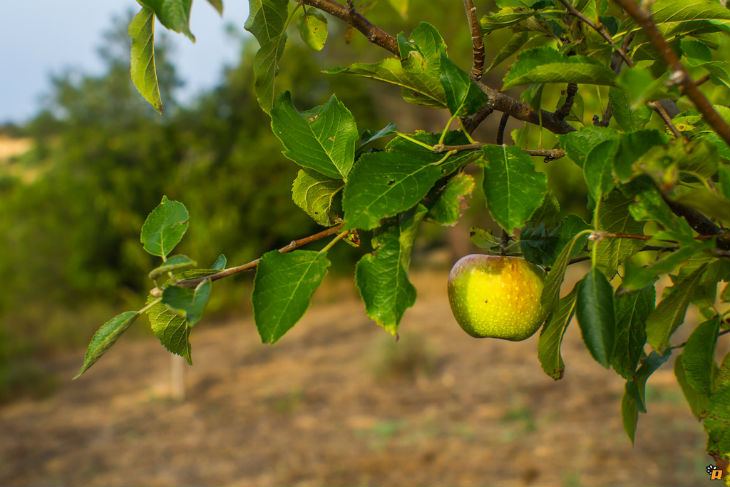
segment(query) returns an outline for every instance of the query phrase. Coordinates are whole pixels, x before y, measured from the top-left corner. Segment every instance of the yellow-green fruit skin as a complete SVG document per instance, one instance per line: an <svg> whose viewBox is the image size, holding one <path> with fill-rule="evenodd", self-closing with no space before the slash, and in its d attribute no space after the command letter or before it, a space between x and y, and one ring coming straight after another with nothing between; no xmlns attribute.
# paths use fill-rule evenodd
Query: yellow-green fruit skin
<svg viewBox="0 0 730 487"><path fill-rule="evenodd" d="M545 319L545 314L541 304L541 296L544 285L545 273L543 269L521 258L472 254L462 258L455 263L451 270L448 281L448 295L453 315L461 327L470 335L481 338L490 337L516 341L524 340L534 334Z"/></svg>

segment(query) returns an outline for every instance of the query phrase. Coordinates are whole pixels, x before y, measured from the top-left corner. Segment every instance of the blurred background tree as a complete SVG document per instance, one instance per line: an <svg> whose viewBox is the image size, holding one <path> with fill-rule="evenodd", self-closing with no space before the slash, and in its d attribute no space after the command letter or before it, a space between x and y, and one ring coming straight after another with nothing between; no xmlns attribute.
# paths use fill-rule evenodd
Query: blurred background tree
<svg viewBox="0 0 730 487"><path fill-rule="evenodd" d="M128 15L114 19L98 51L104 63L104 73L95 76L69 69L51 77L44 108L25 126L6 126L5 135L30 137L33 149L0 165L0 225L5 235L0 241L0 275L4 276L0 304L0 401L23 392L42 393L54 385L45 376L37 358L84 344L97 325L116 310L128 307L149 285L145 276L153 261L139 245L139 232L144 216L158 203L162 194L184 202L191 211L191 228L179 251L200 257L202 266L213 261L221 250L232 264L246 262L297 237L314 232L317 225L293 204L289 193L298 168L281 155L282 146L269 129L269 118L259 109L253 91L252 62L256 41L232 34L231 41L242 44L238 64L225 68L218 86L184 106L176 102L176 89L183 85L174 68L174 52L163 35L157 42L156 63L166 113L161 118L134 90L129 75ZM323 75L320 70L356 59L376 60L383 56L360 35L354 35L339 23L331 22L328 30L334 39L316 54L292 34L285 53L285 67L276 80L284 90L297 86L295 103L301 110L323 103L335 91L356 118L359 130L376 129L393 119L403 131L424 127L437 130L446 122L441 113L401 102L399 89L357 77ZM448 44L451 58L467 67L471 61L471 40L464 34L462 9L447 7L447 1L412 0L411 10L440 30ZM251 285L244 277L236 282L221 282L208 311L248 311L249 302L240 298L249 292L235 287ZM389 31L411 31L416 22L401 18L387 3L360 2L358 8ZM349 274L360 250L341 245L335 249L336 272ZM566 160L551 164L549 170L561 170L561 184L574 189L571 173L580 176ZM474 201L467 220L489 226L481 202ZM440 245L447 240L441 227L430 226L428 245ZM555 187L561 200L584 207L585 193L569 195ZM491 59L503 40L497 35L487 46L487 58ZM499 119L494 117L479 130L492 133ZM468 239L468 224L461 224L457 234ZM493 74L500 77L509 62ZM366 248L370 237L361 236ZM537 140L537 129L529 135Z"/></svg>

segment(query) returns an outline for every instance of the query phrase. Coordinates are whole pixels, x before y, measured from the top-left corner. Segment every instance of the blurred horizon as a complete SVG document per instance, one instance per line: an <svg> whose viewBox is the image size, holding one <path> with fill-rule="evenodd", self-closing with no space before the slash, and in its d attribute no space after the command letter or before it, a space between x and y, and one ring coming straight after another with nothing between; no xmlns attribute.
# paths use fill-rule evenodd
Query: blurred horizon
<svg viewBox="0 0 730 487"><path fill-rule="evenodd" d="M91 3L87 0L35 0L31 2L6 2L0 9L2 19L0 33L0 60L7 75L0 78L0 93L5 94L0 101L0 124L25 124L40 110L51 89L50 78L69 72L97 75L103 73L104 63L98 52L98 47L114 18L123 18L129 11L138 11L139 5L133 0ZM241 39L251 37L242 27L248 15L248 2L226 2L222 19L206 0L192 3L191 28L196 37L195 44L184 36L166 30L158 21L155 30L156 36L165 37L171 48L170 56L185 84L177 92L178 100L185 104L221 82L225 66L237 62Z"/></svg>

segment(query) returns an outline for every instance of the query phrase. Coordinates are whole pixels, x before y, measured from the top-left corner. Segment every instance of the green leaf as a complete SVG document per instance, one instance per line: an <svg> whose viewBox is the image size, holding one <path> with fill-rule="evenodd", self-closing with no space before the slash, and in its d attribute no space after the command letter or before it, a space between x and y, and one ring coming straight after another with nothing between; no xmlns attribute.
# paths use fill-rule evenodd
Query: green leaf
<svg viewBox="0 0 730 487"><path fill-rule="evenodd" d="M515 228L521 228L530 217L534 211L540 207L547 191L547 178L545 174L536 171L532 158L516 146L485 145L482 150L487 163L483 163L484 171L484 178L483 187L490 213L498 224L509 233L513 232Z"/></svg>
<svg viewBox="0 0 730 487"><path fill-rule="evenodd" d="M396 223L387 225L376 231L372 243L374 250L360 259L356 267L356 283L366 307L367 315L392 334L397 334L398 325L406 309L414 304L417 292L408 279L408 274L411 252L417 229L426 212L424 206L420 205L416 208L399 216Z"/></svg>
<svg viewBox="0 0 730 487"><path fill-rule="evenodd" d="M626 389L622 397L621 405L622 421L624 429L634 446L635 440L635 434L638 424L638 413L639 413L635 399L632 396ZM628 383L626 388L628 390Z"/></svg>
<svg viewBox="0 0 730 487"><path fill-rule="evenodd" d="M541 331L538 344L538 358L545 373L556 380L561 379L564 373L564 363L560 351L560 349L565 332L574 314L577 296L577 287L571 291L571 293L560 300L556 310L552 315Z"/></svg>
<svg viewBox="0 0 730 487"><path fill-rule="evenodd" d="M327 25L327 19L319 10L308 9L305 14L301 16L298 23L298 27L302 40L312 49L316 51L322 50L326 42L328 34Z"/></svg>
<svg viewBox="0 0 730 487"><path fill-rule="evenodd" d="M710 61L698 65L697 67L705 68L709 73L712 80L723 85L727 88L730 88L730 63L726 61Z"/></svg>
<svg viewBox="0 0 730 487"><path fill-rule="evenodd" d="M714 354L717 341L720 321L716 317L697 326L687 341L682 354L682 362L687 383L695 390L701 394L708 395L712 392L712 378L713 368L715 364L714 359Z"/></svg>
<svg viewBox="0 0 730 487"><path fill-rule="evenodd" d="M642 107L646 106L646 102L671 97L673 91L667 88L667 83L668 74L666 73L655 78L649 69L642 67L627 67L621 72L616 81L617 86L623 90L626 96L626 102L630 110L640 111ZM653 51L651 55L656 56Z"/></svg>
<svg viewBox="0 0 730 487"><path fill-rule="evenodd" d="M618 138L619 134L615 130L603 127L587 126L566 134L558 135L561 145L569 156L578 166L583 167L585 159L594 147L605 141Z"/></svg>
<svg viewBox="0 0 730 487"><path fill-rule="evenodd" d="M396 132L396 125L390 121L386 126L379 130L375 131L370 129L363 131L357 150L359 152L363 150L367 145L380 139L391 135Z"/></svg>
<svg viewBox="0 0 730 487"><path fill-rule="evenodd" d="M227 259L225 255L220 253L214 262L211 266L211 269L214 270L219 271L225 269L227 264Z"/></svg>
<svg viewBox="0 0 730 487"><path fill-rule="evenodd" d="M718 172L718 176L719 182L718 188L720 192L725 198L730 199L730 166L724 166L724 165L719 168Z"/></svg>
<svg viewBox="0 0 730 487"><path fill-rule="evenodd" d="M279 68L279 61L283 52L286 42L288 36L284 33L270 42L261 46L254 58L253 68L254 72L254 88L259 105L265 113L269 114L273 106L276 94L275 87L275 78Z"/></svg>
<svg viewBox="0 0 730 487"><path fill-rule="evenodd" d="M712 51L706 44L700 41L692 39L680 39L680 47L682 55L686 57L690 65L696 65L713 60L712 59Z"/></svg>
<svg viewBox="0 0 730 487"><path fill-rule="evenodd" d="M491 250L494 249L499 248L501 242L496 238L488 231L477 227L472 227L470 231L470 237L472 244L479 248Z"/></svg>
<svg viewBox="0 0 730 487"><path fill-rule="evenodd" d="M707 216L721 222L725 225L730 225L730 200L719 194L705 187L700 187L689 190L675 200L680 203L695 209Z"/></svg>
<svg viewBox="0 0 730 487"><path fill-rule="evenodd" d="M626 270L626 274L622 283L622 288L629 290L633 290L640 289L654 282L659 276L670 272L704 250L707 250L713 247L712 241L697 241L695 240L683 245L680 249L670 253L645 267L637 267L631 263L627 263Z"/></svg>
<svg viewBox="0 0 730 487"><path fill-rule="evenodd" d="M222 0L208 0L208 3L217 11L219 15L223 16L223 4Z"/></svg>
<svg viewBox="0 0 730 487"><path fill-rule="evenodd" d="M130 70L132 82L141 95L161 114L163 109L160 95L156 69L154 50L154 11L148 7L143 7L139 13L130 22L128 30L132 42L131 49L131 59Z"/></svg>
<svg viewBox="0 0 730 487"><path fill-rule="evenodd" d="M671 350L667 350L663 355L653 352L648 356L636 373L634 379L626 383L626 390L634 399L640 412L646 412L646 406L645 389L648 378L666 362L671 355Z"/></svg>
<svg viewBox="0 0 730 487"><path fill-rule="evenodd" d="M584 241L588 231L582 231L574 236L563 248L547 275L544 288L541 297L541 303L546 314L551 312L556 306L559 298L561 286L564 278L565 272L567 266L574 248L578 242Z"/></svg>
<svg viewBox="0 0 730 487"><path fill-rule="evenodd" d="M343 199L343 207L347 228L371 229L377 226L382 218L395 215L416 205L429 191L442 174L438 166L420 152L389 151L363 154L351 173L344 190Z"/></svg>
<svg viewBox="0 0 730 487"><path fill-rule="evenodd" d="M180 254L172 257L165 262L160 266L152 270L149 274L149 278L153 280L168 273L169 272L178 271L191 268L196 266L197 262L184 255Z"/></svg>
<svg viewBox="0 0 730 487"><path fill-rule="evenodd" d="M526 84L545 83L574 83L604 85L614 85L615 75L608 67L585 56L565 56L555 49L547 46L542 46L522 52L503 80L503 89Z"/></svg>
<svg viewBox="0 0 730 487"><path fill-rule="evenodd" d="M440 65L441 53L445 50L446 46L437 30L429 24L421 22L413 31L408 39L401 35L398 36L401 60L391 57L373 64L356 63L346 68L336 68L324 71L331 74L354 74L401 86L404 100L411 103L439 108L447 107L444 90L440 80Z"/></svg>
<svg viewBox="0 0 730 487"><path fill-rule="evenodd" d="M726 458L730 457L730 427L728 424L728 418L730 418L730 386L725 386L714 392L711 397L709 410L703 421L703 424L708 437L707 450L709 454L714 454L720 457Z"/></svg>
<svg viewBox="0 0 730 487"><path fill-rule="evenodd" d="M99 328L92 338L86 352L83 365L74 378L75 379L79 377L95 363L117 340L131 325L138 315L137 311L127 311L116 316L105 323Z"/></svg>
<svg viewBox="0 0 730 487"><path fill-rule="evenodd" d="M648 286L642 290L624 293L616 293L615 300L616 341L612 364L617 373L627 379L633 378L646 341L645 325L647 317L655 309L656 292L654 286Z"/></svg>
<svg viewBox="0 0 730 487"><path fill-rule="evenodd" d="M325 255L315 251L296 250L288 253L282 254L277 251L270 251L263 255L257 267L252 298L255 322L263 343L275 343L302 317L309 305L311 296L320 284L327 272L330 262Z"/></svg>
<svg viewBox="0 0 730 487"><path fill-rule="evenodd" d="M444 90L447 105L452 115L467 116L474 113L487 103L488 97L468 75L449 59L445 52L442 52L440 66L441 70L440 75L440 80Z"/></svg>
<svg viewBox="0 0 730 487"><path fill-rule="evenodd" d="M594 267L583 279L579 287L576 312L583 339L589 351L596 361L608 369L611 364L615 348L616 326L613 296L613 288L601 271Z"/></svg>
<svg viewBox="0 0 730 487"><path fill-rule="evenodd" d="M548 231L542 223L536 227L527 226L520 234L520 246L526 259L539 265L552 266L563 249L577 234L591 227L576 215L567 215L559 226ZM587 235L584 235L573 247L569 258L575 257L581 250L587 240ZM529 221L533 221L534 216Z"/></svg>
<svg viewBox="0 0 730 487"><path fill-rule="evenodd" d="M344 185L342 180L331 179L312 171L300 170L292 186L292 196L294 203L307 213L320 225L329 226L335 224L338 217L338 196Z"/></svg>
<svg viewBox="0 0 730 487"><path fill-rule="evenodd" d="M194 42L195 38L189 28L192 0L138 0L142 5L151 8L157 17L164 26L173 31L184 34Z"/></svg>
<svg viewBox="0 0 730 487"><path fill-rule="evenodd" d="M428 209L427 219L441 225L452 226L456 224L460 218L463 210L468 207L468 199L474 188L475 182L473 177L467 174L461 173L451 178L438 196L434 204Z"/></svg>
<svg viewBox="0 0 730 487"><path fill-rule="evenodd" d="M652 4L651 10L654 22L658 24L663 34L670 35L681 32L682 25L691 21L694 29L700 23L714 26L716 30L730 31L730 12L721 3L710 0L695 0L688 2L681 0L658 0ZM622 32L629 32L639 28L633 19L629 19L622 24Z"/></svg>
<svg viewBox="0 0 730 487"><path fill-rule="evenodd" d="M584 176L589 192L594 200L597 201L605 194L611 191L615 185L613 178L613 164L614 158L618 150L618 141L614 139L602 142L594 147L588 154L585 159L584 166Z"/></svg>
<svg viewBox="0 0 730 487"><path fill-rule="evenodd" d="M652 184L645 184L642 181L642 186L636 194L634 201L629 210L633 218L638 221L653 221L660 224L663 228L672 234L673 238L682 242L688 242L694 239L694 235L692 229L686 221L674 214L663 199L657 188Z"/></svg>
<svg viewBox="0 0 730 487"><path fill-rule="evenodd" d="M620 180L627 181L634 175L634 163L655 146L667 144L667 137L659 131L652 129L640 130L633 132L620 134L620 140L619 149L614 160L614 171Z"/></svg>
<svg viewBox="0 0 730 487"><path fill-rule="evenodd" d="M728 386L730 386L730 352L728 352L723 359L715 378L715 386L718 388Z"/></svg>
<svg viewBox="0 0 730 487"><path fill-rule="evenodd" d="M700 393L690 386L687 380L683 363L683 354L675 358L674 369L675 375L685 398L693 414L698 420L705 416L710 406L710 399L709 395Z"/></svg>
<svg viewBox="0 0 730 487"><path fill-rule="evenodd" d="M157 303L151 307L147 312L152 331L166 349L172 353L184 357L188 363L192 365L191 352L191 345L189 340L190 332L190 328L187 324L184 316L182 316L161 303ZM155 298L149 298L148 304Z"/></svg>
<svg viewBox="0 0 730 487"><path fill-rule="evenodd" d="M152 255L165 258L177 245L181 240L189 225L189 215L185 205L177 201L167 199L166 195L163 195L161 202L147 217L142 227L140 240L147 252Z"/></svg>
<svg viewBox="0 0 730 487"><path fill-rule="evenodd" d="M287 37L285 30L288 14L288 0L249 0L249 16L244 26L258 40L260 47L254 58L254 87L259 104L265 112L269 113L274 103L275 95L274 83L276 74L279 68L279 60L283 52Z"/></svg>
<svg viewBox="0 0 730 487"><path fill-rule="evenodd" d="M633 108L630 98L623 89L616 87L610 87L609 92L609 103L612 109L613 115L619 125L623 130L628 132L641 129L649 122L652 112L648 106L643 105Z"/></svg>
<svg viewBox="0 0 730 487"><path fill-rule="evenodd" d="M162 296L162 303L166 305L171 309L184 315L188 326L192 327L200 321L204 309L209 299L211 290L211 280L204 280L193 289L174 286L169 286L164 289Z"/></svg>
<svg viewBox="0 0 730 487"><path fill-rule="evenodd" d="M301 166L333 179L341 179L346 178L354 162L355 146L358 139L358 133L354 118L347 108L333 95L326 104L299 113L294 106L289 92L284 92L278 98L271 112L271 124L273 132L286 148L284 155Z"/></svg>
<svg viewBox="0 0 730 487"><path fill-rule="evenodd" d="M398 59L390 57L379 62L370 64L364 63L356 63L344 68L333 68L324 71L328 74L350 74L357 75L400 86L402 90L402 96L404 100L410 103L438 108L446 107L445 95L439 77L423 77L418 74L406 70Z"/></svg>
<svg viewBox="0 0 730 487"><path fill-rule="evenodd" d="M613 190L605 200L600 202L598 207L596 228L608 232L628 234L643 234L643 223L635 221L628 212L633 199L625 197L619 190ZM615 274L619 265L627 258L636 253L644 244L642 240L621 238L604 238L594 244L596 248L596 265L608 276L612 278Z"/></svg>
<svg viewBox="0 0 730 487"><path fill-rule="evenodd" d="M646 325L647 341L654 349L660 351L665 349L669 343L669 339L678 326L683 322L688 305L702 276L705 266L701 266L693 273L670 288L670 294L664 297L653 312L647 317Z"/></svg>
<svg viewBox="0 0 730 487"><path fill-rule="evenodd" d="M280 37L284 30L288 15L288 0L249 0L249 16L244 25L245 29L252 33L262 47Z"/></svg>
<svg viewBox="0 0 730 487"><path fill-rule="evenodd" d="M508 42L500 48L492 62L485 70L485 72L489 72L500 64L505 60L520 50L529 39L529 33L526 31L522 31L518 32L515 32Z"/></svg>

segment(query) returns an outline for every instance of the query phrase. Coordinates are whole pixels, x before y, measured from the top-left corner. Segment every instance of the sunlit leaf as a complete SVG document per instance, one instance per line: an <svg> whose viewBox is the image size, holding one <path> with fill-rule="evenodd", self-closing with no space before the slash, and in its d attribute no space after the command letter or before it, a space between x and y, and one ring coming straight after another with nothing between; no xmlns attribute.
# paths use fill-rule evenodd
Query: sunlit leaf
<svg viewBox="0 0 730 487"><path fill-rule="evenodd" d="M130 72L132 81L139 92L158 112L162 114L162 106L156 70L154 47L154 25L155 17L152 8L144 7L130 22L128 30L132 42L131 51L131 61Z"/></svg>
<svg viewBox="0 0 730 487"><path fill-rule="evenodd" d="M142 226L140 240L147 252L154 256L166 257L177 245L181 240L189 225L189 215L185 205L177 201L169 200L164 194L161 203L150 213Z"/></svg>

